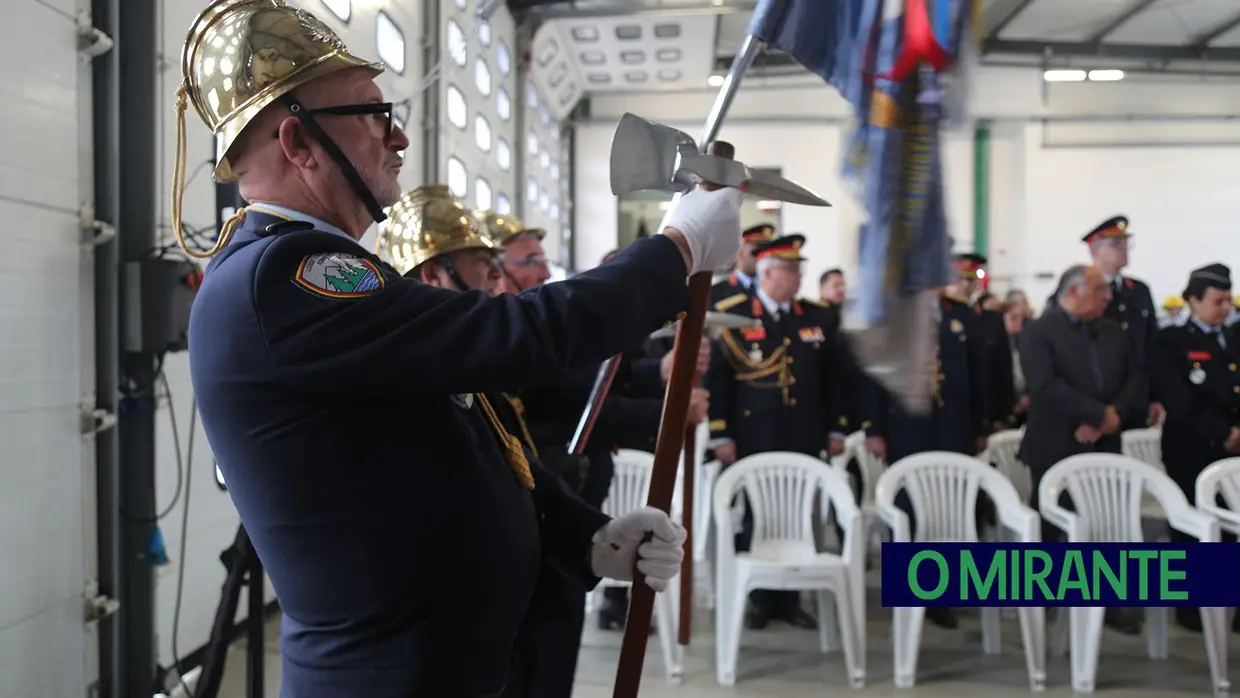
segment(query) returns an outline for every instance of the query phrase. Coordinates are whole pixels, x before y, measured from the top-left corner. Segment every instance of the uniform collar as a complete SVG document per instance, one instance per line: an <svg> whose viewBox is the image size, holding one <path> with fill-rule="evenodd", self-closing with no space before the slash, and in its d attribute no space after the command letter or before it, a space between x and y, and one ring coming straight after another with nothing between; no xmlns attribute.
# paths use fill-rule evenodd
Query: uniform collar
<svg viewBox="0 0 1240 698"><path fill-rule="evenodd" d="M740 284L742 286L747 289L753 287L753 277L737 269L733 269L732 273Z"/></svg>
<svg viewBox="0 0 1240 698"><path fill-rule="evenodd" d="M256 202L247 207L248 209L266 213L290 220L302 221L313 224L316 230L330 233L344 237L352 241L356 244L360 244L339 227L312 216L290 208L261 202Z"/></svg>
<svg viewBox="0 0 1240 698"><path fill-rule="evenodd" d="M1211 334L1220 333L1223 327L1212 327L1202 322L1195 318L1191 318L1190 322L1206 334Z"/></svg>
<svg viewBox="0 0 1240 698"><path fill-rule="evenodd" d="M780 313L787 312L791 309L791 302L781 304L776 302L759 287L756 290L756 295L769 315L775 315Z"/></svg>

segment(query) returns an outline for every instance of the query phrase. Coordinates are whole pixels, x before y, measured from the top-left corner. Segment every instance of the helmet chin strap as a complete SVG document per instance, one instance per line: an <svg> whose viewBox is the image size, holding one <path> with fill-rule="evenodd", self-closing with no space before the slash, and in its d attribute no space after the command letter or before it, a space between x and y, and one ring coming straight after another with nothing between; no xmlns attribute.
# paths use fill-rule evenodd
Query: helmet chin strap
<svg viewBox="0 0 1240 698"><path fill-rule="evenodd" d="M339 168L352 189L361 200L376 223L382 223L387 217L374 194L365 183L355 167L306 108L290 95L286 95L282 99L293 115L297 117L310 134L326 151Z"/></svg>
<svg viewBox="0 0 1240 698"><path fill-rule="evenodd" d="M519 294L527 289L516 280L503 263L499 265L504 276L516 290Z"/></svg>

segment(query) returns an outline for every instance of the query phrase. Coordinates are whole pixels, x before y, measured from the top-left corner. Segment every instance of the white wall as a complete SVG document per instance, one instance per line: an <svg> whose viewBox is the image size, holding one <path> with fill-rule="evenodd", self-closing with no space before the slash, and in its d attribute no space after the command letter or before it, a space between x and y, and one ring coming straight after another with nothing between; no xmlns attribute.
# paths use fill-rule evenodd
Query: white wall
<svg viewBox="0 0 1240 698"><path fill-rule="evenodd" d="M1148 281L1158 297L1179 293L1190 268L1215 260L1240 264L1240 253L1223 238L1240 215L1240 201L1225 170L1240 157L1240 125L1232 118L1240 109L1240 93L1234 82L1183 81L1167 77L1132 76L1118 83L1043 83L1039 69L982 67L975 72L968 96L970 116L991 124L989 250L995 287L1024 286L1037 301L1051 291L1054 276L1070 263L1087 259L1080 237L1111 215L1129 215L1136 238L1129 273ZM831 89L815 81L767 79L747 82L734 102L720 138L736 143L738 158L755 165L783 167L785 175L827 197L837 207L823 211L789 206L784 225L785 232L807 232L812 238L804 292L811 293L819 271L835 264L854 268L856 209L840 190L838 172L839 144L849 116L848 108ZM696 137L715 97L714 89L695 91L595 96L591 101L591 121L578 126L577 211L579 264L589 263L614 244L615 204L608 187L605 167L614 122L626 111L682 128ZM971 249L973 234L973 146L970 123L947 135L944 147L949 222L959 250Z"/></svg>

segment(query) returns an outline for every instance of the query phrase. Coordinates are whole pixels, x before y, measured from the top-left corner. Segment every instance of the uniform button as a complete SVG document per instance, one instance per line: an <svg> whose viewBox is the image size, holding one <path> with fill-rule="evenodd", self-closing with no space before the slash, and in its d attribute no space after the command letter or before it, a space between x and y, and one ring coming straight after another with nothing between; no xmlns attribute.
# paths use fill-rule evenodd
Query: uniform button
<svg viewBox="0 0 1240 698"><path fill-rule="evenodd" d="M784 338L784 340L783 341L785 346L787 346L791 344L791 342L790 338Z"/></svg>
<svg viewBox="0 0 1240 698"><path fill-rule="evenodd" d="M1194 362L1193 364L1193 368L1200 368L1200 363L1198 362Z"/></svg>
<svg viewBox="0 0 1240 698"><path fill-rule="evenodd" d="M1124 304L1120 304L1118 307L1119 312L1123 312L1126 310L1126 306Z"/></svg>
<svg viewBox="0 0 1240 698"><path fill-rule="evenodd" d="M744 417L748 417L751 415L751 411L747 409L743 411L743 415Z"/></svg>
<svg viewBox="0 0 1240 698"><path fill-rule="evenodd" d="M1235 386L1233 389L1234 392L1238 394L1240 394L1240 386Z"/></svg>
<svg viewBox="0 0 1240 698"><path fill-rule="evenodd" d="M790 398L789 403L790 406L796 406L797 402L796 398Z"/></svg>
<svg viewBox="0 0 1240 698"><path fill-rule="evenodd" d="M1229 371L1233 372L1237 371L1237 364L1233 363L1232 363L1230 364L1229 365Z"/></svg>
<svg viewBox="0 0 1240 698"><path fill-rule="evenodd" d="M1127 330L1129 326L1128 322L1125 321L1121 323L1121 325L1122 329Z"/></svg>

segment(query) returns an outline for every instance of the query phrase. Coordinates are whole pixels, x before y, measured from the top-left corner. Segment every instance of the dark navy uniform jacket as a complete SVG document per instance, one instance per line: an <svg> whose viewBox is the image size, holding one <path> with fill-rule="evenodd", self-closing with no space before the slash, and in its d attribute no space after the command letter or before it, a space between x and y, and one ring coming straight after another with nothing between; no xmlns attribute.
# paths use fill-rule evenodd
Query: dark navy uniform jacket
<svg viewBox="0 0 1240 698"><path fill-rule="evenodd" d="M288 698L393 698L488 695L503 690L519 626L527 613L544 553L581 572L586 566L590 537L607 519L538 478L537 497L519 484L471 393L503 391L560 377L567 369L589 367L649 334L688 306L684 263L674 244L661 236L637 242L603 267L520 296L454 292L405 279L345 235L288 224L269 232L281 219L252 210L232 240L210 264L192 310L190 329L191 371L204 427L243 522L276 589L283 612L283 697Z"/></svg>
<svg viewBox="0 0 1240 698"><path fill-rule="evenodd" d="M1150 347L1149 364L1152 384L1162 398L1167 413L1162 429L1161 447L1168 474L1179 484L1191 501L1195 495L1195 483L1198 473L1216 460L1239 455L1226 452L1223 447L1232 428L1240 425L1240 336L1230 327L1221 345L1215 334L1210 334L1191 320L1182 325L1168 327L1159 331Z"/></svg>
<svg viewBox="0 0 1240 698"><path fill-rule="evenodd" d="M726 299L714 306L716 310L761 319L761 328L724 330L712 347L711 363L703 383L710 392L710 440L735 441L738 457L773 451L791 451L819 457L826 448L832 433L846 434L849 429L840 426L847 400L843 386L844 373L840 355L842 338L831 331L831 318L824 307L803 300L793 301L778 320L767 311L758 295L743 295L733 301Z"/></svg>
<svg viewBox="0 0 1240 698"><path fill-rule="evenodd" d="M938 353L939 366L936 392L928 415L911 415L873 379L865 378L860 383L858 401L863 427L868 437L884 437L887 443L887 461L892 464L904 457L922 452L938 450L976 455L976 439L988 433L989 407L986 402L985 383L980 377L984 347L979 314L965 302L945 296L942 300Z"/></svg>
<svg viewBox="0 0 1240 698"><path fill-rule="evenodd" d="M991 430L996 431L1008 428L1015 420L1014 410L1018 397L1015 392L1015 381L1012 348L1002 313L974 306L978 317L977 325L981 334L983 367L980 376L989 411L987 420Z"/></svg>
<svg viewBox="0 0 1240 698"><path fill-rule="evenodd" d="M1122 276L1112 281L1112 298L1103 316L1118 322L1127 335L1137 361L1144 366L1147 346L1158 331L1157 311L1149 287L1140 280Z"/></svg>

